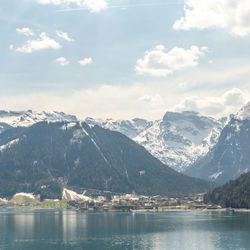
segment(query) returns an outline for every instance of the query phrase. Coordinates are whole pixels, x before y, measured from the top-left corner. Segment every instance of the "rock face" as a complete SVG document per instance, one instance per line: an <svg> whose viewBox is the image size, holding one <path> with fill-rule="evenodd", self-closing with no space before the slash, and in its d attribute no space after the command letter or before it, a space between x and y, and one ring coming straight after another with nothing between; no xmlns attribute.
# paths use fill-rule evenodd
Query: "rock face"
<svg viewBox="0 0 250 250"><path fill-rule="evenodd" d="M180 113L174 112L167 112L162 120L152 121L148 121L141 119L134 119L130 121L126 120L114 120L110 119L104 120L95 120L89 117L85 120L88 124L92 125L96 124L100 126L111 130L118 131L126 135L144 147L153 155L159 159L165 164L174 169L180 172L184 171L199 158L203 156L214 146L217 141L226 121L225 119L218 120L208 117L202 116L195 112L186 112L188 111Z"/></svg>
<svg viewBox="0 0 250 250"><path fill-rule="evenodd" d="M215 181L222 184L228 181L239 177L243 173L247 173L250 169L250 103L243 107L237 114L233 116L230 122L226 125L221 134L217 143L205 157L201 159L193 165L190 169L185 172L188 174L197 177Z"/></svg>
<svg viewBox="0 0 250 250"><path fill-rule="evenodd" d="M98 126L90 126L83 122L40 122L28 127L19 127L6 130L0 134L0 197L9 197L20 192L40 194L41 199L56 199L62 197L63 187L73 190L79 190L79 193L86 189L93 189L124 193L130 193L135 192L139 194L153 195L157 194L168 195L180 195L207 191L213 184L183 175L166 166L148 152L142 147L121 133L104 129Z"/></svg>

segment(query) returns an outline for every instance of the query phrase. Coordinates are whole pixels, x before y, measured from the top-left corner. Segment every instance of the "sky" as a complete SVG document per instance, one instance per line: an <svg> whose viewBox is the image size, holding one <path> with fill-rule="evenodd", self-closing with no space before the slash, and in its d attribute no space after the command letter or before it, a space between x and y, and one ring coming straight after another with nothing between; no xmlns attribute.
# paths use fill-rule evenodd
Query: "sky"
<svg viewBox="0 0 250 250"><path fill-rule="evenodd" d="M0 0L0 110L23 110L32 109L38 111L62 111L76 115L80 118L90 117L99 118L130 119L137 117L153 120L159 119L168 111L180 111L191 110L217 118L237 112L250 98L250 4L248 0L97 0Z"/></svg>

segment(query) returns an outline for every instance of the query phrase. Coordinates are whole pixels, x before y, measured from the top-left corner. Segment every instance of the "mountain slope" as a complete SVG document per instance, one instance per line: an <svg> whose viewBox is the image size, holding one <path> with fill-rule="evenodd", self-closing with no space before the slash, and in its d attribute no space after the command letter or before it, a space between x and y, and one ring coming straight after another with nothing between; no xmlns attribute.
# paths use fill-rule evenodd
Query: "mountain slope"
<svg viewBox="0 0 250 250"><path fill-rule="evenodd" d="M0 134L0 197L8 197L18 192L37 193L41 193L43 198L57 198L61 195L62 187L68 187L75 190L94 189L107 190L115 192L128 193L137 192L135 193L152 195L156 194L175 195L203 192L212 187L212 184L207 182L182 175L164 165L157 159L148 153L144 148L120 133L107 130L97 126L89 126L85 123L75 122L57 122L53 123L41 122L27 128L12 128Z"/></svg>
<svg viewBox="0 0 250 250"><path fill-rule="evenodd" d="M186 111L181 113L173 112L167 112L162 120L152 121L148 121L141 119L134 119L130 121L126 120L115 120L109 119L105 120L88 118L84 121L92 125L96 124L100 126L114 131L118 131L126 135L143 146L152 154L164 163L177 171L182 172L198 159L206 154L209 150L217 141L221 131L225 124L225 120L216 120L212 118L203 116L195 112L190 112Z"/></svg>
<svg viewBox="0 0 250 250"><path fill-rule="evenodd" d="M207 193L204 198L204 201L207 203L217 204L222 206L223 207L244 208L250 209L250 173L247 173L242 175L234 181L230 181L230 182L221 187L217 188L211 192Z"/></svg>
<svg viewBox="0 0 250 250"><path fill-rule="evenodd" d="M215 181L219 183L223 184L230 180L234 179L238 177L243 173L249 172L250 168L250 104L248 104L239 111L231 120L226 126L223 130L217 143L214 147L205 157L201 159L193 165L190 169L185 172L188 175Z"/></svg>

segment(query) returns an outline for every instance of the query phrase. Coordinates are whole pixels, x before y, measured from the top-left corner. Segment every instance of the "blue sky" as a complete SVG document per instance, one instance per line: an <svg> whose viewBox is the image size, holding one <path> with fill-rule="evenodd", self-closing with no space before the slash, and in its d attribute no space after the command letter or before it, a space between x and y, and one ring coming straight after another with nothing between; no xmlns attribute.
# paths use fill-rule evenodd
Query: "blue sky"
<svg viewBox="0 0 250 250"><path fill-rule="evenodd" d="M250 4L245 0L175 0L156 1L144 0L14 0L8 1L0 0L0 64L0 93L1 109L16 110L31 109L38 110L57 110L75 114L82 118L88 116L105 118L110 117L123 119L137 117L152 119L160 118L167 110L195 110L204 114L219 117L236 111L249 100L250 52Z"/></svg>

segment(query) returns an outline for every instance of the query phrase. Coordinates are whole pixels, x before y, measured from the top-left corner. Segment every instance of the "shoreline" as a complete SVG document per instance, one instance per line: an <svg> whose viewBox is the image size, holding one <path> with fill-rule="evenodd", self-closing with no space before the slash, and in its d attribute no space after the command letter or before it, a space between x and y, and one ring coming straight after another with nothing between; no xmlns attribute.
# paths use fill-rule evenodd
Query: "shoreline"
<svg viewBox="0 0 250 250"><path fill-rule="evenodd" d="M109 213L107 212L114 213L114 212L121 213L129 213L133 214L140 213L156 213L175 212L192 212L196 211L201 212L227 212L227 208L209 209L181 209L183 208L177 209L173 209L155 210L140 209L136 210L129 211L125 211L113 209L103 211L101 210L82 210L71 208L64 208L46 207L48 208L40 207L42 208L36 207L22 206L20 206L15 207L0 207L0 212L5 211L35 211L39 210L44 211L52 211L54 210L59 211L57 210L64 211L73 211L85 213L92 213L96 212L101 213ZM233 212L238 213L250 213L250 209L240 208L233 208Z"/></svg>

